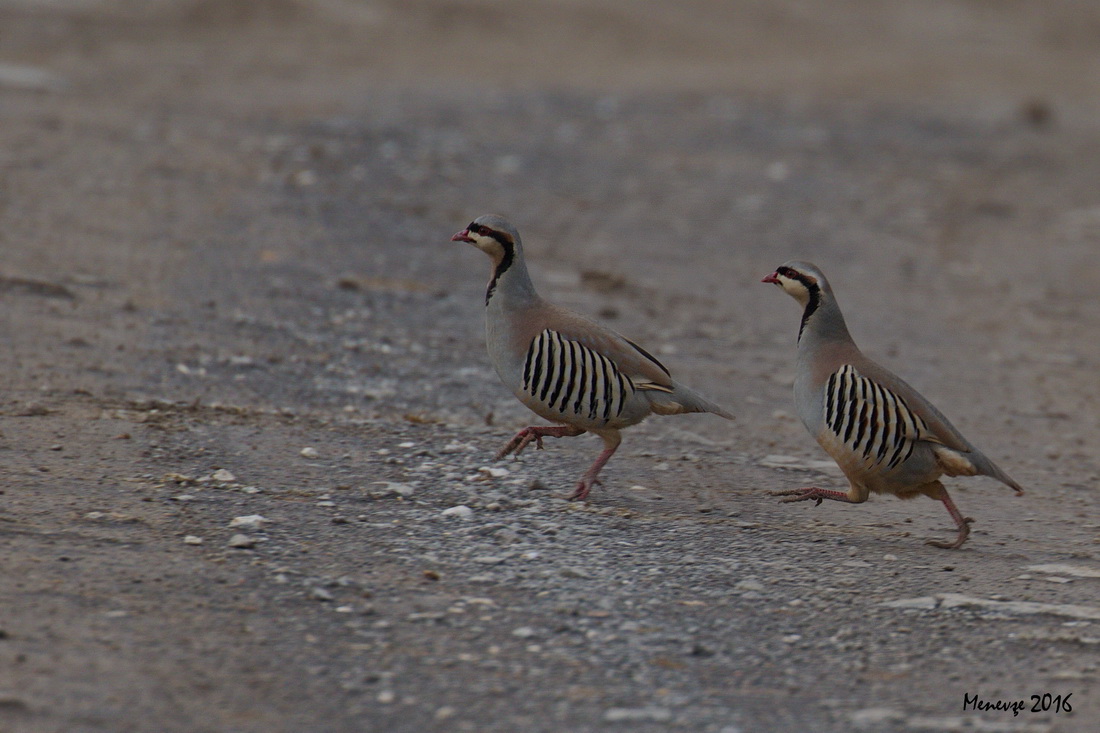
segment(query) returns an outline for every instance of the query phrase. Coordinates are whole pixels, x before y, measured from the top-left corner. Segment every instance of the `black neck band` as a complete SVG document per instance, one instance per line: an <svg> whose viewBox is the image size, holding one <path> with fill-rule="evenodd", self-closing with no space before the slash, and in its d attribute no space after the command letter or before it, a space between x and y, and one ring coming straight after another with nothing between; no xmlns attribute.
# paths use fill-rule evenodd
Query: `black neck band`
<svg viewBox="0 0 1100 733"><path fill-rule="evenodd" d="M802 281L808 290L809 298L802 317L799 332L798 339L799 343L808 320L818 308L820 304L820 290L817 284L808 284Z"/></svg>
<svg viewBox="0 0 1100 733"><path fill-rule="evenodd" d="M503 255L501 260L496 267L487 288L485 302L487 306L495 290L499 279L509 268L513 264L515 251L513 243L494 236L493 238L500 243L503 249Z"/></svg>

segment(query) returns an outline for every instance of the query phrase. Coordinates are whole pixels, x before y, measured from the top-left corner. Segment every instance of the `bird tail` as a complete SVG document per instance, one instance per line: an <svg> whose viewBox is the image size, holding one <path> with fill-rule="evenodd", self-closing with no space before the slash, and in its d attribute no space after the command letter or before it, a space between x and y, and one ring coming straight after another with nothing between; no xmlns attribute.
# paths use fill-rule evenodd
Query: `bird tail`
<svg viewBox="0 0 1100 733"><path fill-rule="evenodd" d="M730 420L734 419L732 414L720 406L687 387L678 383L674 382L670 391L665 388L658 390L646 390L644 386L639 385L649 400L654 413L665 415L708 412Z"/></svg>
<svg viewBox="0 0 1100 733"><path fill-rule="evenodd" d="M992 461L979 452L975 451L970 457L971 461L978 470L979 474L991 477L999 481L1009 487L1015 490L1017 497L1025 493L1023 488L1017 482L1001 469Z"/></svg>

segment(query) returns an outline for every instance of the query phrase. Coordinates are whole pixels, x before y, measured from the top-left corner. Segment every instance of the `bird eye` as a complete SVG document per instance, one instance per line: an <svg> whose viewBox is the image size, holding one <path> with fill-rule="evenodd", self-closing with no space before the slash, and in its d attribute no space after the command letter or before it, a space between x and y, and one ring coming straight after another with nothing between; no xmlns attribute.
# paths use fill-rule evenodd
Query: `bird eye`
<svg viewBox="0 0 1100 733"><path fill-rule="evenodd" d="M475 222L471 222L467 229L471 232L477 234L484 234L484 228L480 225Z"/></svg>
<svg viewBox="0 0 1100 733"><path fill-rule="evenodd" d="M788 267L780 267L777 271L779 275L791 279L796 279L797 273L792 269Z"/></svg>

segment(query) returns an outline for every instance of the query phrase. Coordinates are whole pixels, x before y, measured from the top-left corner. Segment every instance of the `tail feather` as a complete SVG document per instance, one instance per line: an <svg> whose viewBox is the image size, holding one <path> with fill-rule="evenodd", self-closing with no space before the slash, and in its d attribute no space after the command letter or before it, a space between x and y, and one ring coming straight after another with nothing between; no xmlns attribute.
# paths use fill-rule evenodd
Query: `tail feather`
<svg viewBox="0 0 1100 733"><path fill-rule="evenodd" d="M976 449L964 456L973 466L975 474L987 476L997 480L1014 490L1017 496L1023 495L1025 493L1023 488L1012 478L999 467L991 460L978 450Z"/></svg>
<svg viewBox="0 0 1100 733"><path fill-rule="evenodd" d="M644 391L649 400L654 413L665 415L708 412L732 421L734 417L730 412L687 387L674 382L672 391Z"/></svg>
<svg viewBox="0 0 1100 733"><path fill-rule="evenodd" d="M1025 493L1023 488L1017 482L990 460L984 456L981 456L981 461L976 463L981 474L994 478L1014 490L1017 496L1023 495Z"/></svg>

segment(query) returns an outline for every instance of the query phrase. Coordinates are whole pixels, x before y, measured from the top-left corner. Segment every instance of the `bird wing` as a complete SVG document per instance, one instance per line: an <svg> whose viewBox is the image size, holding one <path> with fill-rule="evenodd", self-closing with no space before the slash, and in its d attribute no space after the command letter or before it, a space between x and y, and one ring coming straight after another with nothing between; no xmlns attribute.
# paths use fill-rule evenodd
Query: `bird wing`
<svg viewBox="0 0 1100 733"><path fill-rule="evenodd" d="M637 389L646 389L670 392L673 388L673 381L668 369L651 354L641 347L612 330L602 326L579 315L558 308L546 322L547 327L569 341L575 342L609 360L615 368L631 381Z"/></svg>
<svg viewBox="0 0 1100 733"><path fill-rule="evenodd" d="M546 328L533 338L524 359L522 374L522 390L535 400L551 410L561 414L606 421L618 417L626 408L628 401L638 388L629 376L625 375L612 360L578 340L569 338L558 331Z"/></svg>
<svg viewBox="0 0 1100 733"><path fill-rule="evenodd" d="M895 374L861 354L862 360L856 366L860 374L872 380L904 401L910 411L924 422L924 432L921 439L942 444L954 450L968 453L973 451L974 447L937 408L915 389Z"/></svg>
<svg viewBox="0 0 1100 733"><path fill-rule="evenodd" d="M853 452L872 464L881 464L890 470L906 460L920 441L942 444L959 450L968 451L970 446L957 447L943 439L913 402L913 395L919 396L911 389L899 389L897 383L886 385L880 374L870 376L848 363L831 374L825 386L824 403L824 426Z"/></svg>

